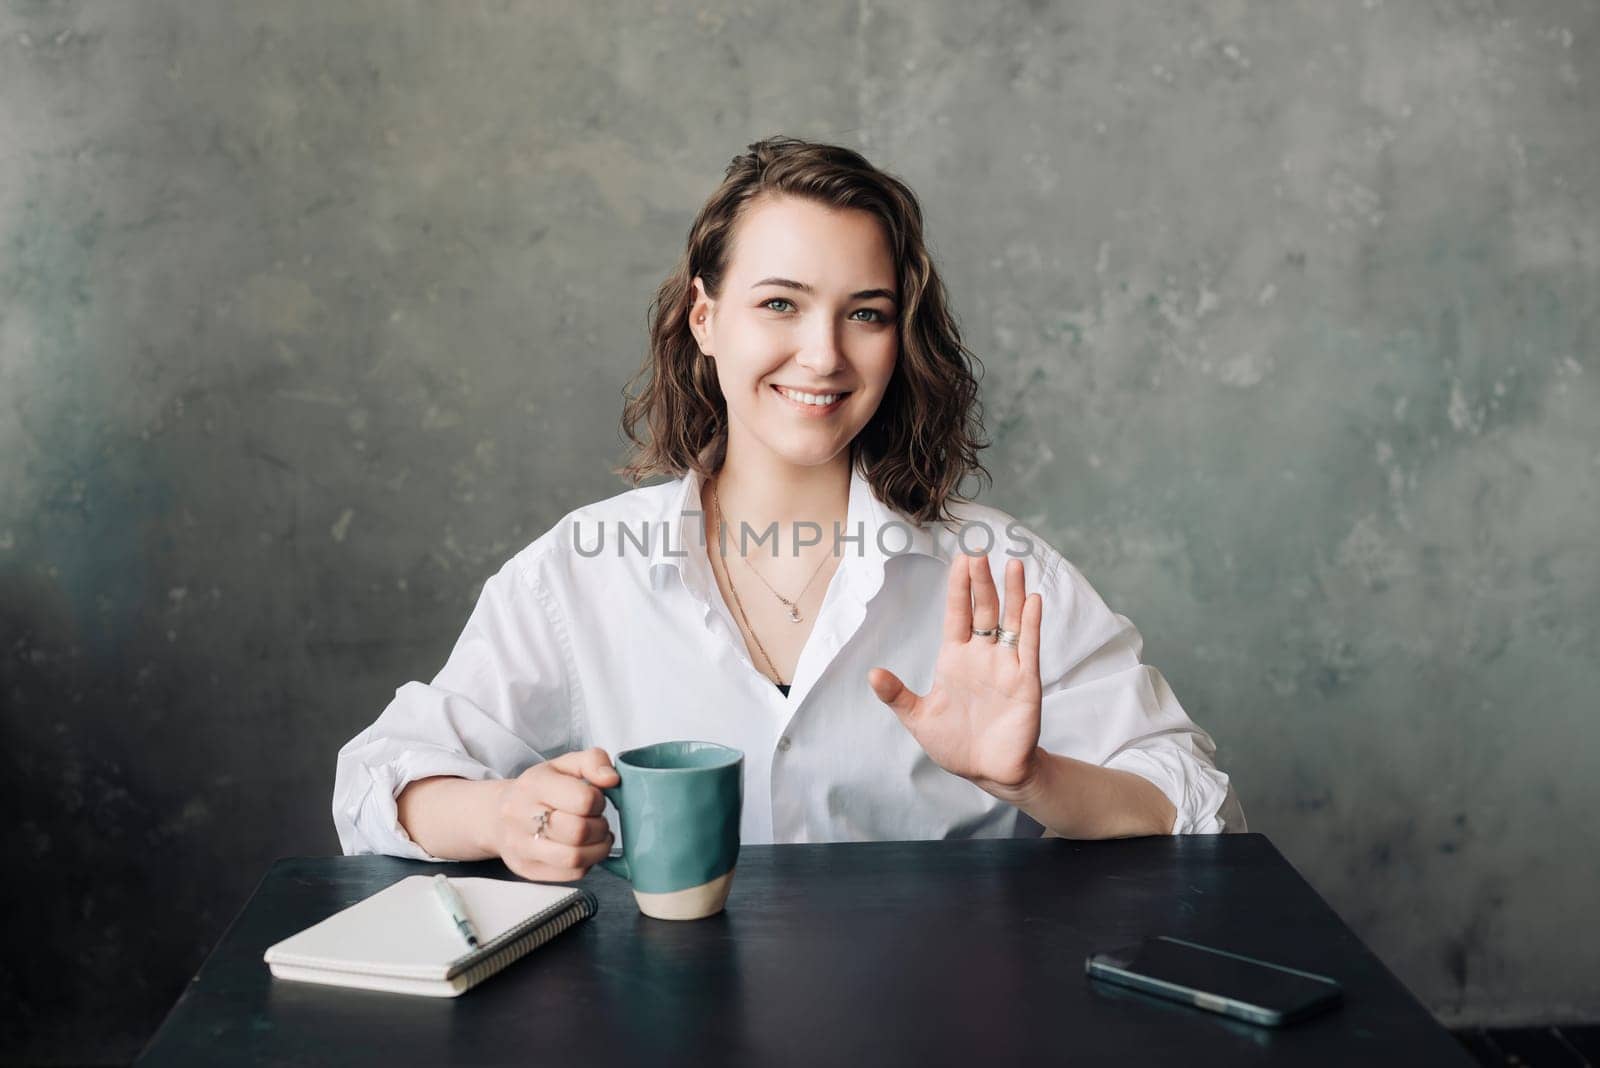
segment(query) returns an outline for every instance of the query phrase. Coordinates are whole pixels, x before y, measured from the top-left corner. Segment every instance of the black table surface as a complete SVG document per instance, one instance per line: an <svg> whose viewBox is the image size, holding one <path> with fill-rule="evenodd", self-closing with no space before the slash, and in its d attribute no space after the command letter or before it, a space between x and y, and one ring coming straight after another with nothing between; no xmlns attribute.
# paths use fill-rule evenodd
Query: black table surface
<svg viewBox="0 0 1600 1068"><path fill-rule="evenodd" d="M658 921L640 915L625 882L596 870L582 881L600 900L600 912L455 999L410 996L274 979L261 956L268 946L405 876L432 872L514 878L499 862L438 865L387 857L292 858L276 861L144 1051L139 1064L578 1065L660 1064L773 1065L1097 1063L1156 1064L1471 1064L1470 1058L1262 835L1250 834L1082 842L1046 839L744 846L725 912L697 922ZM1166 933L1334 977L1345 987L1344 1004L1327 1014L1279 1029L1262 1028L1089 980L1083 969L1087 953Z"/></svg>

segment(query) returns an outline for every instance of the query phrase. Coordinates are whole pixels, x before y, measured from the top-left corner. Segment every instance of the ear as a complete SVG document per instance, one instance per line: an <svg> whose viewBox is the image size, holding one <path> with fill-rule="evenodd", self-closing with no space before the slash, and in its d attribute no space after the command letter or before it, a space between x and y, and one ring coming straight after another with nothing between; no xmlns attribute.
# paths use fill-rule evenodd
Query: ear
<svg viewBox="0 0 1600 1068"><path fill-rule="evenodd" d="M697 275L691 282L692 299L689 314L689 326L697 341L703 354L709 357L710 333L709 324L715 313L715 303L706 295L702 279Z"/></svg>

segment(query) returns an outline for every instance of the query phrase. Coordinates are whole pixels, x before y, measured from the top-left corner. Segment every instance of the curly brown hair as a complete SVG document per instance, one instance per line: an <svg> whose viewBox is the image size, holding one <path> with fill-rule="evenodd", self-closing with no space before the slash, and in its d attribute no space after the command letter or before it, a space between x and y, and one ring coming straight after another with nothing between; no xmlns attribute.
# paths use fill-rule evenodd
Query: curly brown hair
<svg viewBox="0 0 1600 1068"><path fill-rule="evenodd" d="M752 144L727 167L724 180L701 209L689 231L686 250L651 302L651 351L624 388L623 432L634 445L628 463L612 470L635 484L654 474L682 475L691 468L705 478L720 470L727 446L727 411L712 361L703 357L687 321L694 299L692 280L698 275L712 300L720 294L738 222L758 198L777 194L804 198L829 208L866 210L881 221L893 253L900 301L899 347L892 375L876 413L850 443L850 456L881 501L918 523L949 520L948 501L965 499L957 489L968 474L990 477L976 455L985 446L978 389L981 361L964 346L942 282L925 245L921 207L910 187L849 148L775 135ZM642 421L648 430L643 438L635 430Z"/></svg>

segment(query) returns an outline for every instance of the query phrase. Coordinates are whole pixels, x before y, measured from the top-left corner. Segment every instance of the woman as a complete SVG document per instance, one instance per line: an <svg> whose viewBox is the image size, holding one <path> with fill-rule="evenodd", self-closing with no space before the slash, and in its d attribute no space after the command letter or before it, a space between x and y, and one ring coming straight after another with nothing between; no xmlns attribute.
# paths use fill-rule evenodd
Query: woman
<svg viewBox="0 0 1600 1068"><path fill-rule="evenodd" d="M622 421L636 452L621 472L633 482L665 472L671 481L622 493L572 512L490 577L458 643L433 683L411 682L338 756L333 813L345 853L380 852L425 859L501 858L518 875L545 882L578 879L612 848L614 819L597 788L619 782L609 754L655 741L695 737L745 752L744 843L1051 834L1087 838L1245 829L1227 777L1215 768L1212 740L1189 719L1158 672L1140 663L1141 637L1056 550L1004 512L956 497L955 489L978 465L977 385L923 240L921 210L912 191L849 149L778 137L735 159L692 227L685 256L656 296L651 350Z"/></svg>

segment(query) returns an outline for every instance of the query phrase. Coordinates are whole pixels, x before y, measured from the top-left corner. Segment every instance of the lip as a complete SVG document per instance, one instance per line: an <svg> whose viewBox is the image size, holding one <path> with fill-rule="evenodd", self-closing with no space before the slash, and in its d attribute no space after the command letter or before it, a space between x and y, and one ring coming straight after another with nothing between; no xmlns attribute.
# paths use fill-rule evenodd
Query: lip
<svg viewBox="0 0 1600 1068"><path fill-rule="evenodd" d="M816 418L824 417L833 413L839 409L850 394L849 392L842 393L836 401L826 406L811 405L795 401L784 395L778 385L774 384L771 388L780 401L801 415ZM797 392L827 392L819 391L797 390Z"/></svg>

